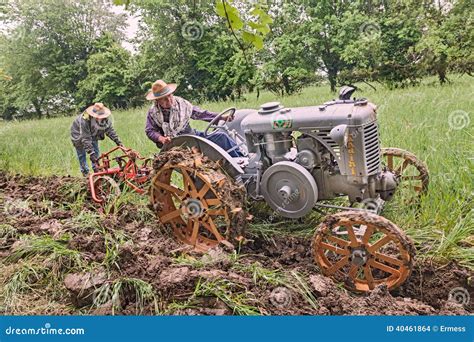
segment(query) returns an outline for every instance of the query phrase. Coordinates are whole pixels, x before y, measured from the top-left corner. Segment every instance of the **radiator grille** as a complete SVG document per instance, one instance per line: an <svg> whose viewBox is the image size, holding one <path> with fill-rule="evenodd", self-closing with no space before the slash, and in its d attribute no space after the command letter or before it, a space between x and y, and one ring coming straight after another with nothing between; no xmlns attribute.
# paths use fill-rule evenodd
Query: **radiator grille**
<svg viewBox="0 0 474 342"><path fill-rule="evenodd" d="M337 158L341 157L340 156L340 148L338 144L329 136L331 129L319 129L313 132L332 149Z"/></svg>
<svg viewBox="0 0 474 342"><path fill-rule="evenodd" d="M376 174L379 170L380 164L380 148L378 128L377 122L374 122L364 127L363 131L364 137L364 144L366 165L368 173L368 175Z"/></svg>

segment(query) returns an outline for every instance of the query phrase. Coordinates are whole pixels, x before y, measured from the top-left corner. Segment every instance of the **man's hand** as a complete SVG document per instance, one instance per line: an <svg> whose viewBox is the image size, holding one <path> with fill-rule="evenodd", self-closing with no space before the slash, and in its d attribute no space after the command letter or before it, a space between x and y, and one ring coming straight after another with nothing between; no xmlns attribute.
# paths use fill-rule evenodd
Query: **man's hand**
<svg viewBox="0 0 474 342"><path fill-rule="evenodd" d="M233 121L234 117L234 114L231 115L231 113L227 113L227 114L221 116L221 119L225 121L225 122L229 122Z"/></svg>
<svg viewBox="0 0 474 342"><path fill-rule="evenodd" d="M161 144L166 144L170 142L171 142L171 138L167 136L160 136L159 139L158 139Z"/></svg>
<svg viewBox="0 0 474 342"><path fill-rule="evenodd" d="M93 161L92 166L92 168L94 172L99 172L100 168L98 163L94 163Z"/></svg>
<svg viewBox="0 0 474 342"><path fill-rule="evenodd" d="M91 154L90 156L91 164L92 162L92 167L94 172L98 172L99 170L98 158L97 157L95 154Z"/></svg>

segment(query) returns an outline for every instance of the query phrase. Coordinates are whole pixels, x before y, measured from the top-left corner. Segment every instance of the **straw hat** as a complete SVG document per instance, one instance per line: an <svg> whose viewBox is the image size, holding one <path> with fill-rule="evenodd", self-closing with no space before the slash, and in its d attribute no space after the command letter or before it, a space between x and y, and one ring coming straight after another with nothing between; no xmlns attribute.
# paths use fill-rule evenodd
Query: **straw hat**
<svg viewBox="0 0 474 342"><path fill-rule="evenodd" d="M169 95L173 93L176 89L177 88L177 84L171 83L173 84L168 84L162 80L157 80L157 81L153 83L152 87L148 94L146 95L146 99L152 101L150 100L155 100Z"/></svg>
<svg viewBox="0 0 474 342"><path fill-rule="evenodd" d="M86 111L90 116L97 118L106 118L111 115L111 111L101 103L95 103L95 104L87 108Z"/></svg>

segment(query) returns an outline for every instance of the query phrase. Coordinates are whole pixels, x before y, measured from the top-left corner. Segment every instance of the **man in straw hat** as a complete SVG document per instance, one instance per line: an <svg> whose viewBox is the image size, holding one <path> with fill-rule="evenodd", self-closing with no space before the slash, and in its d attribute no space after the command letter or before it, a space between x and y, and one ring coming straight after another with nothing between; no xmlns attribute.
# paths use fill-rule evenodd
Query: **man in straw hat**
<svg viewBox="0 0 474 342"><path fill-rule="evenodd" d="M86 177L89 173L89 170L86 157L86 153L89 154L94 172L98 169L97 163L99 156L99 151L98 140L104 140L105 136L106 135L118 145L122 145L118 135L115 131L109 118L111 111L101 103L96 103L89 107L75 119L71 127L71 140L76 150L82 174Z"/></svg>
<svg viewBox="0 0 474 342"><path fill-rule="evenodd" d="M186 100L173 94L177 87L177 84L168 84L161 80L157 80L152 86L150 91L146 96L146 100L155 101L148 111L145 131L147 136L151 140L160 148L165 144L169 143L171 139L179 135L186 134L192 134L204 137L204 133L196 130L192 129L189 123L190 119L207 121L209 122L218 114L206 110L202 110L198 107L193 105ZM224 132L216 132L206 137L221 147L225 150L229 150L236 146L236 142ZM228 153L233 157L238 157L242 155L237 148ZM221 119L230 121L232 118L225 115Z"/></svg>

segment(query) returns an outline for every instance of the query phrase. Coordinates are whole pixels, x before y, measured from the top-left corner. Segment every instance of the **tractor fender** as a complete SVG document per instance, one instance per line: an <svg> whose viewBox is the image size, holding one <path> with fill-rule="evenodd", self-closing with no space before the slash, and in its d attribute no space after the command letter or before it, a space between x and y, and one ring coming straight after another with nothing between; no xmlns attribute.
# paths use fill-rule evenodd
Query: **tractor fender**
<svg viewBox="0 0 474 342"><path fill-rule="evenodd" d="M185 147L197 147L201 153L213 161L220 162L224 171L232 177L235 178L244 173L243 169L238 164L228 153L215 143L205 138L193 135L184 134L173 138L170 143L166 144L160 151L166 151L176 146Z"/></svg>

